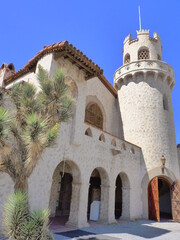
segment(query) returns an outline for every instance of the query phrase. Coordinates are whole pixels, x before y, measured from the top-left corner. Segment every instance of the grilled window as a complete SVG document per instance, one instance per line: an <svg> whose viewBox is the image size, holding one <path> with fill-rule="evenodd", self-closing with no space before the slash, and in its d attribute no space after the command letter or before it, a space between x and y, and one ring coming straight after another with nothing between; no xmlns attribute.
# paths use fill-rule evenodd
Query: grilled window
<svg viewBox="0 0 180 240"><path fill-rule="evenodd" d="M145 59L149 59L149 50L147 49L143 49L139 51L138 54L138 60Z"/></svg>
<svg viewBox="0 0 180 240"><path fill-rule="evenodd" d="M91 104L87 106L85 116L85 121L101 129L103 129L103 116L101 111L97 104Z"/></svg>

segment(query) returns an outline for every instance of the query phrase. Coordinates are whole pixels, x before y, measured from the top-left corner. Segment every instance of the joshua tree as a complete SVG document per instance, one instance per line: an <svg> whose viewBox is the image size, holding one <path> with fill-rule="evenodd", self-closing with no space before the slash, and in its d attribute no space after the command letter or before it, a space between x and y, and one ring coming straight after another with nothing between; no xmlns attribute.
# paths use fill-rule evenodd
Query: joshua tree
<svg viewBox="0 0 180 240"><path fill-rule="evenodd" d="M4 172L8 173L14 182L14 189L17 190L27 191L27 181L46 147L47 148L54 144L57 137L60 123L66 121L70 118L74 101L69 92L69 87L65 82L64 73L59 69L52 78L48 74L40 65L39 68L39 72L37 76L41 90L37 94L37 90L35 86L27 82L15 84L9 91L1 89L0 98L1 105L0 108L0 172Z"/></svg>

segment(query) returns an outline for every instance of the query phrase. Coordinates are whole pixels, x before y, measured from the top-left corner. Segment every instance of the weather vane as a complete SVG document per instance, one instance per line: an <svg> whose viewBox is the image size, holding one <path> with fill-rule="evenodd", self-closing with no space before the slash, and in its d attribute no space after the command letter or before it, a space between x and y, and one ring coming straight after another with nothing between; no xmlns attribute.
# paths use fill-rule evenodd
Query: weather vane
<svg viewBox="0 0 180 240"><path fill-rule="evenodd" d="M138 6L139 14L139 28L141 32L141 19L140 6Z"/></svg>

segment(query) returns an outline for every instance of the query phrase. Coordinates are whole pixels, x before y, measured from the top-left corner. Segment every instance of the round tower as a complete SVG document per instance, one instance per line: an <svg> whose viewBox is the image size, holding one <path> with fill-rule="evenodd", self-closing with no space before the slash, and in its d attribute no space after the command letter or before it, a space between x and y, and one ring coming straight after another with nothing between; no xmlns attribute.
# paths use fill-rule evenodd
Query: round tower
<svg viewBox="0 0 180 240"><path fill-rule="evenodd" d="M171 66L162 61L162 51L161 40L157 33L154 33L153 37L149 37L149 30L137 31L137 38L132 40L131 35L125 38L123 52L123 66L116 71L114 75L114 84L118 92L119 105L122 118L125 140L134 143L142 148L143 156L145 163L145 167L149 170L161 166L161 158L163 154L166 159L166 167L170 169L175 173L176 177L179 177L179 168L177 156L175 133L171 95L171 92L174 86L174 72Z"/></svg>

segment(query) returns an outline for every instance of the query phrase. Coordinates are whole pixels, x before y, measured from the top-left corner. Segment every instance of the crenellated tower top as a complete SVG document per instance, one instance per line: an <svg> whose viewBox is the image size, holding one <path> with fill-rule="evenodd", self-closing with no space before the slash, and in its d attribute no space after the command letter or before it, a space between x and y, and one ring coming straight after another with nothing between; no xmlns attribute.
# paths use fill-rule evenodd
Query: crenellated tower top
<svg viewBox="0 0 180 240"><path fill-rule="evenodd" d="M131 34L130 34L126 37L124 41L123 56L123 64L126 64L130 62L136 61L142 59L162 60L162 51L161 40L158 34L156 33L153 34L153 37L150 37L149 32L149 30L141 30L137 31L137 38L133 40Z"/></svg>
<svg viewBox="0 0 180 240"><path fill-rule="evenodd" d="M131 76L131 80L136 82L137 78L137 74L143 74L144 79L146 82L146 77L150 74L154 74L154 79L161 77L163 82L167 84L170 88L172 90L175 83L174 80L174 72L172 68L166 63L162 61L162 49L161 40L158 34L156 33L153 34L153 37L151 37L148 30L138 30L137 33L137 38L133 39L130 33L124 40L123 55L123 66L116 71L114 75L114 85L116 89L120 89L122 85L126 85L129 81Z"/></svg>

